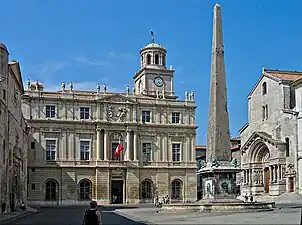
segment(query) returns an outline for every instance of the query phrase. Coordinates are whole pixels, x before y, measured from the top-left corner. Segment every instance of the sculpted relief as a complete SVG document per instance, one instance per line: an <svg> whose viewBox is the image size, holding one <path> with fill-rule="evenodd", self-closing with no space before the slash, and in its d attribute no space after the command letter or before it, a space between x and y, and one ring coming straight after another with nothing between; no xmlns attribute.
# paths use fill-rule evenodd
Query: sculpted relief
<svg viewBox="0 0 302 225"><path fill-rule="evenodd" d="M107 104L106 109L107 120L111 122L124 122L125 118L126 115L128 111L126 107L121 107L114 105L108 105Z"/></svg>

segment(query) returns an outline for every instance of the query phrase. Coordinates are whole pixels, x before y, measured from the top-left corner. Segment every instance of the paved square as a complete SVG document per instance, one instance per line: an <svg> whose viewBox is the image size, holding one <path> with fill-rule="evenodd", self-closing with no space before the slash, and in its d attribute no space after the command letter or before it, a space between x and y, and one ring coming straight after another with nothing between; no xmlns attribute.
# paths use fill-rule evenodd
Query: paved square
<svg viewBox="0 0 302 225"><path fill-rule="evenodd" d="M115 212L137 222L149 224L300 224L300 208L287 208L285 209L276 209L273 211L260 212L238 213L229 214L223 213L168 213L156 213L157 209L120 209Z"/></svg>

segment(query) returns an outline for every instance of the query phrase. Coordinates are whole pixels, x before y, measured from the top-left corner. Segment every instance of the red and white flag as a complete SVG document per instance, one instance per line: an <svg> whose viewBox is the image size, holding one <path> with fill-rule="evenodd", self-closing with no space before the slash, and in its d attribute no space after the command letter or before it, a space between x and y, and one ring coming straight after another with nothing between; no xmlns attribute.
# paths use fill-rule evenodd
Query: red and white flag
<svg viewBox="0 0 302 225"><path fill-rule="evenodd" d="M123 146L119 143L117 147L116 148L114 155L117 157L119 157L120 156L120 152L124 149Z"/></svg>

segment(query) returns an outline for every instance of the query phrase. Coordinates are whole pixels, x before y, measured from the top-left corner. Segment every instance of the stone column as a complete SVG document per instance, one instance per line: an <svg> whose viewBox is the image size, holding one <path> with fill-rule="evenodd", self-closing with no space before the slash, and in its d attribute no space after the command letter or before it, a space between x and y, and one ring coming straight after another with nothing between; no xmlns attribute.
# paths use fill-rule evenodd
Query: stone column
<svg viewBox="0 0 302 225"><path fill-rule="evenodd" d="M191 140L191 144L190 148L191 147L190 151L191 153L191 157L190 162L196 162L196 148L195 150L196 143L196 139L195 135L192 135Z"/></svg>
<svg viewBox="0 0 302 225"><path fill-rule="evenodd" d="M133 122L137 122L137 107L138 106L134 105L132 107L132 120Z"/></svg>
<svg viewBox="0 0 302 225"><path fill-rule="evenodd" d="M253 185L253 169L250 169L250 175L249 173L250 177L250 185Z"/></svg>
<svg viewBox="0 0 302 225"><path fill-rule="evenodd" d="M162 137L163 143L163 161L166 162L167 162L168 158L166 157L168 156L167 151L167 146L168 148L167 143L167 137L164 133L163 135L163 139Z"/></svg>
<svg viewBox="0 0 302 225"><path fill-rule="evenodd" d="M101 131L100 129L96 129L97 133L97 138L96 143L97 141L96 146L96 160L100 160L101 144Z"/></svg>
<svg viewBox="0 0 302 225"><path fill-rule="evenodd" d="M274 179L273 174L273 166L271 165L269 166L270 172L270 182L272 183Z"/></svg>
<svg viewBox="0 0 302 225"><path fill-rule="evenodd" d="M282 179L282 166L280 165L278 165L278 180L281 181Z"/></svg>
<svg viewBox="0 0 302 225"><path fill-rule="evenodd" d="M263 168L260 172L261 176L260 177L260 184L263 184L264 182L264 170Z"/></svg>
<svg viewBox="0 0 302 225"><path fill-rule="evenodd" d="M187 156L185 157L188 157L184 160L187 162L190 162L191 158L191 153L192 155L191 148L191 137L189 134L187 137L187 152L186 150Z"/></svg>
<svg viewBox="0 0 302 225"><path fill-rule="evenodd" d="M134 161L138 161L138 154L137 150L138 140L138 135L136 131L134 134L134 146L133 147L134 151L133 158L134 156Z"/></svg>
<svg viewBox="0 0 302 225"><path fill-rule="evenodd" d="M130 153L131 145L130 147L131 143L130 145L131 141L131 135L130 130L127 130L127 147L125 157L125 161L129 161L130 159Z"/></svg>
<svg viewBox="0 0 302 225"><path fill-rule="evenodd" d="M108 160L108 130L105 130L104 133L104 160Z"/></svg>

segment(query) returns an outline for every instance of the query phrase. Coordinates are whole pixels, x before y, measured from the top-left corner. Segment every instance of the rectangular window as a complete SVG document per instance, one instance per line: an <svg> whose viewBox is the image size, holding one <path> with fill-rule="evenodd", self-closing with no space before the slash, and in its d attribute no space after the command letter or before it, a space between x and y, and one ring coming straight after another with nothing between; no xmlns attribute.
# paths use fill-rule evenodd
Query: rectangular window
<svg viewBox="0 0 302 225"><path fill-rule="evenodd" d="M80 141L80 160L90 160L90 141Z"/></svg>
<svg viewBox="0 0 302 225"><path fill-rule="evenodd" d="M180 122L180 113L178 112L172 112L172 124L179 124Z"/></svg>
<svg viewBox="0 0 302 225"><path fill-rule="evenodd" d="M262 119L263 121L268 119L268 105L264 105L266 106L262 106Z"/></svg>
<svg viewBox="0 0 302 225"><path fill-rule="evenodd" d="M31 149L35 149L35 142L31 142Z"/></svg>
<svg viewBox="0 0 302 225"><path fill-rule="evenodd" d="M80 107L80 119L85 119L86 120L90 118L90 108L88 107Z"/></svg>
<svg viewBox="0 0 302 225"><path fill-rule="evenodd" d="M173 143L172 146L172 161L175 162L180 162L180 145L182 144L178 143Z"/></svg>
<svg viewBox="0 0 302 225"><path fill-rule="evenodd" d="M49 118L55 118L56 114L56 107L53 105L46 105L46 117Z"/></svg>
<svg viewBox="0 0 302 225"><path fill-rule="evenodd" d="M46 159L47 161L51 161L56 160L56 140L46 140Z"/></svg>
<svg viewBox="0 0 302 225"><path fill-rule="evenodd" d="M145 162L151 162L152 157L150 156L152 156L152 152L151 143L143 143L142 146L142 161Z"/></svg>
<svg viewBox="0 0 302 225"><path fill-rule="evenodd" d="M36 188L35 184L33 182L32 184L32 190L35 190Z"/></svg>
<svg viewBox="0 0 302 225"><path fill-rule="evenodd" d="M142 111L142 122L145 123L149 123L151 120L151 112L149 111Z"/></svg>
<svg viewBox="0 0 302 225"><path fill-rule="evenodd" d="M285 139L286 143L286 157L289 157L289 138L287 138Z"/></svg>
<svg viewBox="0 0 302 225"><path fill-rule="evenodd" d="M35 172L35 168L31 168L31 171L34 172Z"/></svg>

